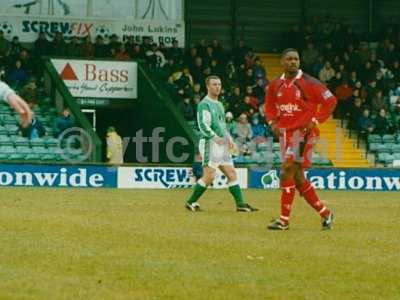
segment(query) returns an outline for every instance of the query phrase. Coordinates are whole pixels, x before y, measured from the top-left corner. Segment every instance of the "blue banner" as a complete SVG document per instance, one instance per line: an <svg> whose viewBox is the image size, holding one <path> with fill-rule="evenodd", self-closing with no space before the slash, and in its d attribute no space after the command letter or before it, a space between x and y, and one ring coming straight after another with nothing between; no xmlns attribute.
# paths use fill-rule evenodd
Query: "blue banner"
<svg viewBox="0 0 400 300"><path fill-rule="evenodd" d="M315 188L329 190L352 190L375 191L400 191L400 170L390 169L311 169L306 171L306 177L308 178ZM272 169L267 171L265 170L259 170L249 169L249 188L259 188L272 189L279 188L280 183L279 176L279 171Z"/></svg>
<svg viewBox="0 0 400 300"><path fill-rule="evenodd" d="M89 188L112 187L117 187L117 167L76 166L58 166L46 165L0 164L0 186L21 186L36 187L40 186L47 187L82 187Z"/></svg>

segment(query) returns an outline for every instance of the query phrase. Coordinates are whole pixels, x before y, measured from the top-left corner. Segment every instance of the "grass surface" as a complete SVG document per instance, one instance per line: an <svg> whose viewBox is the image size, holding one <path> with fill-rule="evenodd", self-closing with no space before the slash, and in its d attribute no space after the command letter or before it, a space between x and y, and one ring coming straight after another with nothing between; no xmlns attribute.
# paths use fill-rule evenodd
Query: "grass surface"
<svg viewBox="0 0 400 300"><path fill-rule="evenodd" d="M320 232L320 220L314 211L299 197L295 201L290 230L285 232L271 232L266 230L267 223L279 214L279 193L256 190L244 191L249 202L260 208L259 212L248 214L235 212L232 199L226 190L207 191L201 202L205 212L194 214L183 209L183 202L190 190L103 190L0 188L0 299L240 299L400 299L400 220L399 215L400 201L397 193L321 192L322 197L335 211L337 220L333 231Z"/></svg>

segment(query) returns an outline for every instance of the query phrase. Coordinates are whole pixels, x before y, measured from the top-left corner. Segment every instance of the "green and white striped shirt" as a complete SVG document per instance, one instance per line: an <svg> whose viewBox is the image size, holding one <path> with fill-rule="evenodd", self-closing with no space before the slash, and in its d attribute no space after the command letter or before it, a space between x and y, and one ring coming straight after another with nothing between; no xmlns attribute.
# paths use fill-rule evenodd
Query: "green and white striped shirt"
<svg viewBox="0 0 400 300"><path fill-rule="evenodd" d="M227 133L227 129L225 119L225 111L222 103L216 100L213 100L205 96L202 101L198 104L197 111L197 120L198 124L201 134L201 138L208 140L212 139L215 135L221 138L225 138Z"/></svg>

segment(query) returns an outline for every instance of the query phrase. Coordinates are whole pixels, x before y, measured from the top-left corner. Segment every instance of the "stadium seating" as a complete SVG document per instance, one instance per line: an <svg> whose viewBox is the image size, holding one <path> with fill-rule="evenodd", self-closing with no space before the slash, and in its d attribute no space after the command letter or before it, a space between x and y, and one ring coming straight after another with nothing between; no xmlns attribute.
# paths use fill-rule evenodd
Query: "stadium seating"
<svg viewBox="0 0 400 300"><path fill-rule="evenodd" d="M399 135L394 135L386 134L382 136L374 134L370 134L367 138L368 145L368 150L375 155L376 161L387 166L391 166L395 160L400 160L400 140Z"/></svg>
<svg viewBox="0 0 400 300"><path fill-rule="evenodd" d="M0 103L0 160L17 161L27 161L32 162L37 161L52 162L66 160L78 160L83 161L87 159L82 154L82 149L60 149L60 143L58 139L53 136L53 130L52 125L56 116L56 109L48 104L49 99L45 99L42 106L34 106L32 110L35 114L36 118L45 126L47 135L41 138L30 139L21 135L19 125L19 119L6 103ZM60 155L63 151L64 155Z"/></svg>

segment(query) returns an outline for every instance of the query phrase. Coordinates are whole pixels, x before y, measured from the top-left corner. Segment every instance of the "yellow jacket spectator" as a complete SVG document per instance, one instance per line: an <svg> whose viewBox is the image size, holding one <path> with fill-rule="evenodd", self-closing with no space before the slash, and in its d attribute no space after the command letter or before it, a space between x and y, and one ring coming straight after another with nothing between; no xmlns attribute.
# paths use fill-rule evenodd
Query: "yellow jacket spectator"
<svg viewBox="0 0 400 300"><path fill-rule="evenodd" d="M122 164L123 162L123 149L122 140L120 136L117 133L114 127L113 128L112 126L108 128L107 133L107 159L109 163L114 164Z"/></svg>

